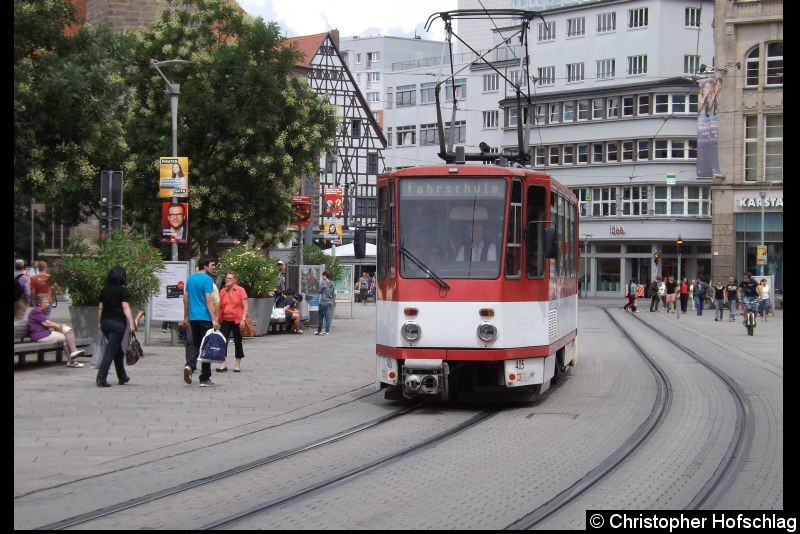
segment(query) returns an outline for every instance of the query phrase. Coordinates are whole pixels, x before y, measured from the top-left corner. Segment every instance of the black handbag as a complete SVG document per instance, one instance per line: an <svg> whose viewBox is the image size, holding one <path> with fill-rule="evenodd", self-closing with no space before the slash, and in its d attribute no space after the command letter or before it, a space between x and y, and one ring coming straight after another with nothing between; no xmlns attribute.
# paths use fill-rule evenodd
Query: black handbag
<svg viewBox="0 0 800 534"><path fill-rule="evenodd" d="M134 332L131 332L127 348L126 347L125 353L126 365L134 365L137 361L143 357L143 351L141 346L136 337Z"/></svg>

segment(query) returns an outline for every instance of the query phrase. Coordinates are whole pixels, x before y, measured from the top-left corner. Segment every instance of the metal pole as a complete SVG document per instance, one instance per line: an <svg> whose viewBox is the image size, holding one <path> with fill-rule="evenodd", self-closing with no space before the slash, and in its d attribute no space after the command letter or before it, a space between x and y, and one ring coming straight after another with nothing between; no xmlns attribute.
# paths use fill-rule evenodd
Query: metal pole
<svg viewBox="0 0 800 534"><path fill-rule="evenodd" d="M180 84L168 84L170 92L170 96L172 120L172 156L176 158L178 157L177 143L177 119L178 99L180 91ZM171 245L171 257L172 261L178 261L178 244L174 242ZM178 203L178 198L174 196L172 196L172 203Z"/></svg>
<svg viewBox="0 0 800 534"><path fill-rule="evenodd" d="M760 191L761 201L761 217L760 240L761 250L763 250L765 238L764 228L765 214L765 206L766 198L768 191L764 191ZM762 277L764 274L764 265L763 261L759 267L759 273ZM758 262L758 251L756 257Z"/></svg>
<svg viewBox="0 0 800 534"><path fill-rule="evenodd" d="M677 277L677 281L678 285L675 305L675 311L676 319L679 319L680 311L678 301L680 297L680 289L682 284L681 271L681 248L679 245L677 248L678 254ZM680 239L680 234L677 238Z"/></svg>

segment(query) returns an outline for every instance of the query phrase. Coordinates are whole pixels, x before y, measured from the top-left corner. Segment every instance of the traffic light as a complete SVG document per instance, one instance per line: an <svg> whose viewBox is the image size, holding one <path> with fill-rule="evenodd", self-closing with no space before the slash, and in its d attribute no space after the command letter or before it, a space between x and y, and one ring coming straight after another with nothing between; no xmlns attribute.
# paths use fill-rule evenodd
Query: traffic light
<svg viewBox="0 0 800 534"><path fill-rule="evenodd" d="M679 236L676 242L677 250L678 252L682 252L682 248L684 244L684 240L681 238Z"/></svg>
<svg viewBox="0 0 800 534"><path fill-rule="evenodd" d="M657 266L659 262L661 257L661 253L659 252L654 252L653 257L653 261Z"/></svg>
<svg viewBox="0 0 800 534"><path fill-rule="evenodd" d="M357 259L361 259L365 258L366 254L366 228L357 228L354 233L354 254Z"/></svg>

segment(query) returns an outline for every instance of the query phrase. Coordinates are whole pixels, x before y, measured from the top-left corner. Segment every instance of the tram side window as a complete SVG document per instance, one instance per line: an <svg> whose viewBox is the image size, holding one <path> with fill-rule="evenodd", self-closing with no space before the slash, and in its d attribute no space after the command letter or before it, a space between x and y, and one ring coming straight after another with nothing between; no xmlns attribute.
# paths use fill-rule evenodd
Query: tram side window
<svg viewBox="0 0 800 534"><path fill-rule="evenodd" d="M544 236L546 209L546 189L541 186L529 186L526 195L526 209L525 226L527 234L526 261L526 270L528 278L541 278L544 274L544 263L545 259Z"/></svg>
<svg viewBox="0 0 800 534"><path fill-rule="evenodd" d="M392 184L390 183L389 187L383 187L379 190L378 195L379 222L382 223L379 232L378 246L377 269L379 278L390 277L394 277L394 247L393 243L394 229L393 204Z"/></svg>
<svg viewBox="0 0 800 534"><path fill-rule="evenodd" d="M558 196L557 192L551 189L550 196L550 217L551 225L554 231L556 242L556 256L552 262L547 262L550 264L549 275L550 277L559 276L558 246L559 240L558 235L559 235L558 212Z"/></svg>
<svg viewBox="0 0 800 534"><path fill-rule="evenodd" d="M522 184L520 180L514 180L512 183L512 191L507 228L507 243L505 259L505 273L507 278L519 278L521 275L522 251Z"/></svg>

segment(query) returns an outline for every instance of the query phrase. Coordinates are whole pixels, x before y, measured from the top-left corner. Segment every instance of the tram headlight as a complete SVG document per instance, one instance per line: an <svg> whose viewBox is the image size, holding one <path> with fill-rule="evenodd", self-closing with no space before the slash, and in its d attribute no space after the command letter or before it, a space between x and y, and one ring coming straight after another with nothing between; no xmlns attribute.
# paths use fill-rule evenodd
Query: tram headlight
<svg viewBox="0 0 800 534"><path fill-rule="evenodd" d="M484 322L478 326L477 333L480 339L486 342L492 341L496 339L498 333L497 328L494 324L488 322Z"/></svg>
<svg viewBox="0 0 800 534"><path fill-rule="evenodd" d="M412 321L407 321L401 328L401 333L404 338L408 341L412 342L418 340L421 335L421 328L419 324Z"/></svg>

